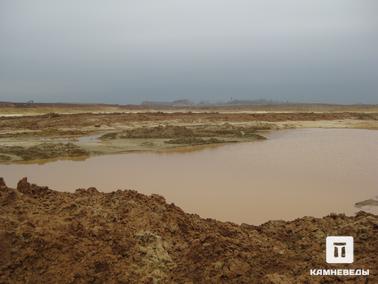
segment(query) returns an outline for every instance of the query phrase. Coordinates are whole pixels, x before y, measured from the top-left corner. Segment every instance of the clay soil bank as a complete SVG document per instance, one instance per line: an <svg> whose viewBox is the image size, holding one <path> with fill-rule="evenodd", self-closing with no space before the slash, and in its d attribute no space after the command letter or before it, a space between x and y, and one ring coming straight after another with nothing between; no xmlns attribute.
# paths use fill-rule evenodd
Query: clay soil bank
<svg viewBox="0 0 378 284"><path fill-rule="evenodd" d="M378 216L361 212L352 217L334 214L322 218L304 217L290 222L280 221L271 221L259 226L241 225L202 218L194 214L188 214L173 204L167 204L164 198L158 195L147 196L131 190L120 190L109 193L102 193L93 188L79 189L74 193L65 193L30 184L25 177L18 184L17 189L9 188L0 178L0 283L278 283L377 283L378 245ZM354 236L355 260L353 264L334 266L325 263L325 239L327 235ZM329 268L370 269L370 276L310 276L310 269L325 269Z"/></svg>

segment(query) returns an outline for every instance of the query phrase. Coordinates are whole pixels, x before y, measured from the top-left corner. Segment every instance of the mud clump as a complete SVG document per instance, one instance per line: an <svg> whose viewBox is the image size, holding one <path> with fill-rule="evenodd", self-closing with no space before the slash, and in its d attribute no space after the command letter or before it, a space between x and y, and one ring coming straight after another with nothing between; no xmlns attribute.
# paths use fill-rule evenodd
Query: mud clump
<svg viewBox="0 0 378 284"><path fill-rule="evenodd" d="M44 187L38 186L34 184L30 184L27 179L28 178L24 177L18 182L17 186L17 190L22 193L33 196L34 195L39 195L48 194L52 192L48 187Z"/></svg>
<svg viewBox="0 0 378 284"><path fill-rule="evenodd" d="M186 137L195 136L192 130L184 126L177 126L167 125L169 126L145 127L141 127L132 129L119 133L112 133L104 134L100 139L106 140L107 139L114 139L118 138L123 139L134 138L145 139L150 138L148 139L155 138L167 138Z"/></svg>
<svg viewBox="0 0 378 284"><path fill-rule="evenodd" d="M1 176L0 181L0 190L2 188L6 188L7 187L5 182L3 178Z"/></svg>
<svg viewBox="0 0 378 284"><path fill-rule="evenodd" d="M251 140L256 140L265 139L265 137L256 133L256 131L270 129L265 125L260 127L237 127L227 123L220 125L215 125L211 126L207 125L195 126L188 127L184 126L176 126L172 125L152 127L144 127L136 128L117 133L117 132L106 133L99 138L102 140L127 139L170 139L163 142L167 144L188 145L198 145L222 143L237 142L242 138L248 138Z"/></svg>
<svg viewBox="0 0 378 284"><path fill-rule="evenodd" d="M38 137L47 138L53 138L74 137L78 137L89 134L87 132L79 130L64 130L53 128L47 128L42 130L28 131L13 131L6 133L4 133L0 134L0 138L23 138L21 139Z"/></svg>
<svg viewBox="0 0 378 284"><path fill-rule="evenodd" d="M72 143L43 143L29 147L15 146L0 146L0 154L9 158L9 156L16 156L18 160L27 161L43 159L49 159L69 157L84 157L89 155L89 153L80 147Z"/></svg>
<svg viewBox="0 0 378 284"><path fill-rule="evenodd" d="M163 197L156 195L146 196L132 190L120 190L104 194L94 188L80 189L73 193L58 192L31 184L24 177L15 189L6 186L4 180L0 179L0 283L336 283L376 283L378 279L376 273L378 258L378 216L361 212L352 217L334 214L323 218L304 217L290 222L280 221L270 221L260 226L242 225L201 218L197 215L187 214L173 204L167 204ZM356 261L347 268L370 269L370 276L352 276L348 277L328 276L310 276L309 271L315 268L325 269L336 267L325 263L325 239L327 235L343 235L354 236Z"/></svg>
<svg viewBox="0 0 378 284"><path fill-rule="evenodd" d="M194 137L185 137L181 138L173 139L165 141L165 143L170 144L175 144L179 145L183 144L188 145L201 145L212 144L227 143L225 142L230 143L230 141L221 140L216 138L211 138L207 139Z"/></svg>

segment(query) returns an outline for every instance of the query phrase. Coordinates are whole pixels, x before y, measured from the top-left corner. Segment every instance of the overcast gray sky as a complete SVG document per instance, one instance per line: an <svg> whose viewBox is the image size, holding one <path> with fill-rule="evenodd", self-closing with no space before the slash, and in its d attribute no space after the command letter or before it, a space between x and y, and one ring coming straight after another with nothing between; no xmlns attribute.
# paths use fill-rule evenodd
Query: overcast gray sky
<svg viewBox="0 0 378 284"><path fill-rule="evenodd" d="M305 102L361 103L378 103L378 1L374 0L106 0L0 0L0 101L79 102L136 103L146 100L170 100L187 98L196 101L204 100L255 99L259 98Z"/></svg>

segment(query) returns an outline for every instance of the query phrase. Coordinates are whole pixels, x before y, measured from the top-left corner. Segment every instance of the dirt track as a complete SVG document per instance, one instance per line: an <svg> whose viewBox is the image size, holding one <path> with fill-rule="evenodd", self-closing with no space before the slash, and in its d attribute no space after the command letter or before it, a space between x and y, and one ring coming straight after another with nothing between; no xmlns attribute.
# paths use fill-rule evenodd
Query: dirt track
<svg viewBox="0 0 378 284"><path fill-rule="evenodd" d="M332 215L322 218L304 217L291 222L271 221L260 226L240 225L201 218L196 215L187 214L173 204L167 204L163 197L156 195L146 196L130 190L101 193L94 188L80 189L73 193L65 193L29 184L26 179L20 181L17 189L10 189L0 178L0 283L338 283L378 283L378 216L360 212L354 218L341 215ZM355 237L355 262L350 265L326 265L325 260L325 239L326 235L347 235ZM371 269L369 278L361 276L348 277L338 276L309 276L310 269L321 268L346 268Z"/></svg>

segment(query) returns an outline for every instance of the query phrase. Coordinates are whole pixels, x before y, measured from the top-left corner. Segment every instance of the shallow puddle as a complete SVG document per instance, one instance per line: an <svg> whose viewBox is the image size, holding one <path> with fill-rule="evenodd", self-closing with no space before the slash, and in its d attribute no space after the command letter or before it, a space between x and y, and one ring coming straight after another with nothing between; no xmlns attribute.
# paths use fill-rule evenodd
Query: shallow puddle
<svg viewBox="0 0 378 284"><path fill-rule="evenodd" d="M48 186L56 190L73 191L77 188L94 186L103 191L112 191L118 189L135 189L145 194L158 193L188 212L225 221L256 224L275 219L289 220L305 216L323 216L332 212L352 214L359 210L354 207L354 203L378 196L378 131L372 130L342 129L295 129L278 131L268 134L269 140L247 143L233 144L191 152L149 153L137 153L96 157L83 161L59 161L41 165L0 165L0 176L4 176L9 186L15 186L18 179L26 175L31 182Z"/></svg>

